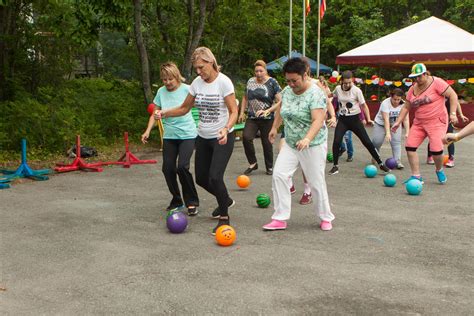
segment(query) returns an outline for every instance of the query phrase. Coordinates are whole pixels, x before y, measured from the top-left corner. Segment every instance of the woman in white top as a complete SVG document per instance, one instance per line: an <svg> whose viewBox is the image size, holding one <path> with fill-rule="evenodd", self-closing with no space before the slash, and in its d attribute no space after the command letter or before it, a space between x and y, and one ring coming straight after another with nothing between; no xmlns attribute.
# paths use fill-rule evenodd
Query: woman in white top
<svg viewBox="0 0 474 316"><path fill-rule="evenodd" d="M230 79L219 71L220 68L211 50L205 47L199 47L194 52L192 56L193 67L198 75L191 84L188 95L182 105L168 110L155 111L155 118L181 116L190 111L194 104L199 110L199 118L198 135L196 139L195 166L196 183L217 198L218 206L213 213L213 217L218 218L219 222L212 232L214 234L218 227L222 225L229 225L228 208L236 203L229 196L223 177L233 150L235 137L233 127L237 120L238 112L233 85Z"/></svg>
<svg viewBox="0 0 474 316"><path fill-rule="evenodd" d="M390 142L392 149L392 155L397 161L397 169L403 169L404 167L401 161L401 149L402 129L399 129L395 132L391 132L391 128L396 121L404 104L402 97L404 94L403 90L396 88L390 93L390 97L385 99L381 104L379 110L374 119L374 125L372 138L372 142L377 150L379 151L384 141ZM405 137L407 137L409 130L409 116L407 115L404 120L405 133Z"/></svg>
<svg viewBox="0 0 474 316"><path fill-rule="evenodd" d="M369 152L374 160L377 162L381 170L385 172L391 171L384 165L378 152L371 141L362 123L359 118L359 112L364 111L367 124L373 125L373 122L370 118L370 114L361 90L357 87L353 85L353 77L351 71L344 71L342 75L342 84L336 87L333 94L338 97L338 114L339 118L336 127L333 144L333 166L329 173L331 175L337 174L339 170L338 166L339 152L342 140L347 130L351 130L360 140Z"/></svg>

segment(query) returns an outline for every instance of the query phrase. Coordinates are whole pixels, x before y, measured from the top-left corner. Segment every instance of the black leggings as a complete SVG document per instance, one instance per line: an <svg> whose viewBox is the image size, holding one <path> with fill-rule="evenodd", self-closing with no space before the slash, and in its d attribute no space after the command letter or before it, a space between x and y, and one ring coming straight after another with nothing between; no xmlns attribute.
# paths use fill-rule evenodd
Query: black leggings
<svg viewBox="0 0 474 316"><path fill-rule="evenodd" d="M455 150L454 142L448 146L448 150L449 158L452 159L454 158ZM452 124L450 123L448 124L447 133L452 133L454 132L454 128ZM429 146L429 142L428 144L427 150L428 152L428 157L434 156L432 155L434 154L430 151Z"/></svg>
<svg viewBox="0 0 474 316"><path fill-rule="evenodd" d="M253 142L255 138L258 131L260 131L260 136L262 144L264 154L265 164L267 170L273 168L273 147L268 138L268 136L273 124L274 119L247 119L245 127L243 133L243 143L246 156L249 164L253 164L257 163L257 161L254 144Z"/></svg>
<svg viewBox="0 0 474 316"><path fill-rule="evenodd" d="M217 138L209 139L201 138L199 135L196 140L195 163L195 167L196 183L210 193L216 197L221 216L228 216L228 207L230 198L224 182L224 175L226 167L231 157L233 151L235 136L233 132L227 135L227 143L224 145L219 145Z"/></svg>
<svg viewBox="0 0 474 316"><path fill-rule="evenodd" d="M177 207L183 205L183 202L177 180L177 175L178 175L182 188L184 201L186 206L199 206L199 200L192 175L189 171L190 161L195 145L195 139L180 140L178 139L163 139L163 161L162 170L169 190L173 197L170 206Z"/></svg>
<svg viewBox="0 0 474 316"><path fill-rule="evenodd" d="M338 165L339 154L340 148L344 135L347 130L351 130L360 140L367 149L371 155L378 164L383 163L378 152L371 141L358 115L353 115L351 116L340 116L338 122L336 126L333 144L333 153L334 165Z"/></svg>

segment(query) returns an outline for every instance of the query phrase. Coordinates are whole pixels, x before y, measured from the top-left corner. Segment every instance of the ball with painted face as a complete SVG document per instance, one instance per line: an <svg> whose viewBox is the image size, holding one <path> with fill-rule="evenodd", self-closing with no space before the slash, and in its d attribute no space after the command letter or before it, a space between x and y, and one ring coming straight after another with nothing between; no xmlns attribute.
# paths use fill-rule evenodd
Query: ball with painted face
<svg viewBox="0 0 474 316"><path fill-rule="evenodd" d="M236 238L236 233L234 229L229 225L221 225L216 231L215 238L218 245L223 246L229 246L233 244Z"/></svg>

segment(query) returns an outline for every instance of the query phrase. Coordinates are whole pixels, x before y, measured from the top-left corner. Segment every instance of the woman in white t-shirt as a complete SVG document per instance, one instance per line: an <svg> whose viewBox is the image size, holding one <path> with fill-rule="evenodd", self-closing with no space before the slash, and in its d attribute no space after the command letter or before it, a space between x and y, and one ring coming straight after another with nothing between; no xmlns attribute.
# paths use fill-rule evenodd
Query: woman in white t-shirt
<svg viewBox="0 0 474 316"><path fill-rule="evenodd" d="M398 129L395 133L390 131L391 127L396 121L404 104L402 97L404 94L403 90L396 88L390 93L391 97L385 99L381 104L379 110L374 119L374 125L372 138L372 142L377 150L379 151L384 141L390 142L392 149L392 155L397 161L397 169L403 169L404 167L401 161L401 149L402 129ZM406 138L409 131L409 118L408 115L404 118L405 133Z"/></svg>
<svg viewBox="0 0 474 316"><path fill-rule="evenodd" d="M338 116L339 118L336 127L333 144L333 167L329 172L330 176L339 173L338 162L340 149L342 140L346 131L350 130L357 136L379 166L379 168L385 172L391 171L384 165L378 152L371 141L362 123L359 118L359 115L363 110L365 115L367 124L373 125L373 122L370 118L370 114L361 90L357 87L353 85L353 77L351 71L344 71L342 75L342 82L340 86L337 86L333 93L338 99Z"/></svg>
<svg viewBox="0 0 474 316"><path fill-rule="evenodd" d="M234 87L230 79L219 71L219 67L211 50L205 47L199 47L194 52L192 56L193 67L198 75L191 84L188 95L182 105L168 110L155 111L155 119L169 117L180 116L189 112L194 104L199 110L199 118L198 135L196 139L195 166L196 183L216 197L219 206L213 211L213 217L219 219L218 223L211 233L215 234L218 227L224 225L229 225L228 208L235 204L234 200L230 198L224 182L224 173L233 151L235 136L233 132L233 127L237 120L238 108L235 97Z"/></svg>

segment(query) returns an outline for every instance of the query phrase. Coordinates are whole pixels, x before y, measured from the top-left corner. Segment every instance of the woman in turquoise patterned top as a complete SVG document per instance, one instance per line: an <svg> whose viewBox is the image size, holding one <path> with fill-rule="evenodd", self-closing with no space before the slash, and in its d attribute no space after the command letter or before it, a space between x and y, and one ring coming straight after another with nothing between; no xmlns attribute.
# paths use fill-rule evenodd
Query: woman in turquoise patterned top
<svg viewBox="0 0 474 316"><path fill-rule="evenodd" d="M172 200L167 208L167 211L180 208L185 205L188 209L188 216L194 216L198 214L199 199L192 175L189 170L190 166L190 160L194 150L197 133L194 121L190 112L182 116L163 119L164 126L163 147L163 161L162 170L169 190L172 196ZM178 68L174 63L168 62L160 66L160 77L164 85L158 91L153 102L155 105L155 110L162 110L172 108L182 103L186 98L189 92L189 86L183 83L184 79L181 75ZM151 115L146 129L141 138L142 142L146 143L150 135L150 132L156 121L153 115ZM178 177L182 188L182 195L178 184L177 179Z"/></svg>
<svg viewBox="0 0 474 316"><path fill-rule="evenodd" d="M274 169L272 180L272 188L274 196L274 212L271 222L263 226L263 230L284 230L287 226L286 221L290 218L291 210L291 195L289 189L289 180L300 165L308 180L315 201L314 205L316 214L321 220L320 226L322 230L331 230L334 216L331 212L325 179L325 169L327 149L327 138L328 132L325 124L326 108L326 96L320 88L310 82L306 71L308 66L306 60L299 58L292 58L287 61L283 67L285 78L288 85L282 92L282 101L281 108L276 111L274 123L269 134L269 139L273 143L279 127L283 120L285 127L285 141L277 158Z"/></svg>

